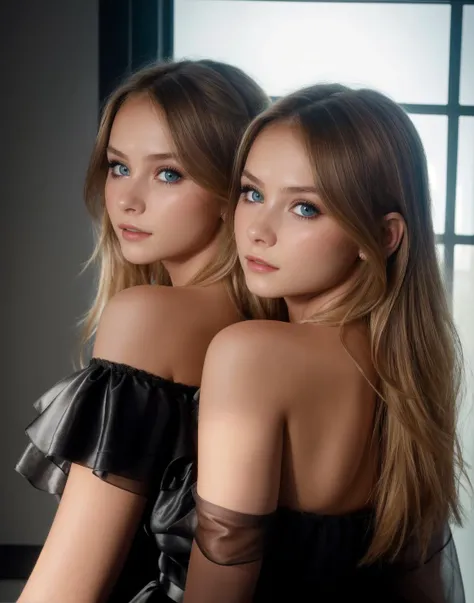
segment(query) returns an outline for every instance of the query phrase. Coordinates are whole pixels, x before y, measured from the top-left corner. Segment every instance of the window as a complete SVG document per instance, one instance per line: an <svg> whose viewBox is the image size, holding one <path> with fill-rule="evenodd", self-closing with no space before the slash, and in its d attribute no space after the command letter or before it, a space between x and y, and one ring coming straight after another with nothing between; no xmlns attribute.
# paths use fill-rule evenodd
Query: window
<svg viewBox="0 0 474 603"><path fill-rule="evenodd" d="M472 57L474 56L474 5L465 4L463 11L462 32L462 49L461 72L460 97L460 103L463 105L474 105L474 70Z"/></svg>
<svg viewBox="0 0 474 603"><path fill-rule="evenodd" d="M376 88L401 102L446 104L448 97L449 41L449 5L380 4L270 1L198 0L175 0L174 52L176 57L210 57L237 65L254 77L271 96L279 96L314 82L326 80L361 86L368 85Z"/></svg>

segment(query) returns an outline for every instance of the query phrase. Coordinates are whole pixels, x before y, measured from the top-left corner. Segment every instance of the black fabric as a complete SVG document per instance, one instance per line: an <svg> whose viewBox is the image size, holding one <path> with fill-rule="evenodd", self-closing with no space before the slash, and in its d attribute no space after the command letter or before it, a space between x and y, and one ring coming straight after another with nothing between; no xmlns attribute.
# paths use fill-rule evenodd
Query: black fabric
<svg viewBox="0 0 474 603"><path fill-rule="evenodd" d="M203 555L215 563L221 565L240 565L254 562L262 559L265 546L265 537L269 532L269 528L275 514L255 515L231 511L202 499L194 488L193 493L196 504L197 526L195 534L195 541Z"/></svg>
<svg viewBox="0 0 474 603"><path fill-rule="evenodd" d="M434 534L423 563L419 563L416 549L408 548L402 555L397 567L395 577L398 592L402 595L404 603L465 603L463 583L456 549L450 526L446 523L441 529Z"/></svg>
<svg viewBox="0 0 474 603"><path fill-rule="evenodd" d="M91 468L98 477L120 487L147 494L148 502L142 522L123 570L110 599L111 603L162 603L182 600L192 540L197 524L193 494L196 460L197 388L175 383L130 367L94 358L88 367L59 382L35 404L39 415L26 430L31 442L16 469L37 488L60 496L64 488L71 463L77 463ZM320 603L340 603L360 599L368 603L465 603L461 577L454 543L448 526L435 535L426 562L420 565L417 554L408 549L395 566L381 563L368 567L358 565L372 538L373 514L368 510L341 516L322 516L281 508L273 516L266 535L262 562L223 567L242 576L258 578L256 595L252 603L263 603L271 600L292 602L316 600ZM213 597L202 600L226 602L224 593L212 592Z"/></svg>
<svg viewBox="0 0 474 603"><path fill-rule="evenodd" d="M31 442L16 466L17 471L39 489L60 496L66 483L71 462L90 467L96 476L116 486L148 496L148 506L130 554L111 598L114 603L147 603L182 599L195 524L195 518L192 488L195 478L197 412L196 387L176 383L131 367L94 358L87 367L62 380L38 400L35 406L39 416L25 430Z"/></svg>
<svg viewBox="0 0 474 603"><path fill-rule="evenodd" d="M203 532L193 553L185 597L186 603L217 603L221 601L236 603L264 603L275 600L289 602L316 600L320 603L345 603L359 600L368 603L465 603L462 580L451 530L447 524L433 534L427 556L423 559L413 546L407 546L399 555L396 562L381 561L368 565L360 564L372 541L375 518L373 510L363 510L343 515L321 515L280 508L270 516L251 516L222 508L197 498L198 533ZM213 522L209 528L209 513ZM235 563L236 556L240 559L240 563ZM217 542L208 542L213 537Z"/></svg>
<svg viewBox="0 0 474 603"><path fill-rule="evenodd" d="M368 548L373 534L374 515L369 509L338 516L322 516L280 508L264 555L254 603L259 603L278 596L280 600L295 601L306 600L305 596L310 592L318 596L318 601L336 603L362 599L367 603L465 603L463 584L455 546L448 523L433 537L428 556L424 561L410 548L401 553L396 563L379 562L371 565L359 565Z"/></svg>

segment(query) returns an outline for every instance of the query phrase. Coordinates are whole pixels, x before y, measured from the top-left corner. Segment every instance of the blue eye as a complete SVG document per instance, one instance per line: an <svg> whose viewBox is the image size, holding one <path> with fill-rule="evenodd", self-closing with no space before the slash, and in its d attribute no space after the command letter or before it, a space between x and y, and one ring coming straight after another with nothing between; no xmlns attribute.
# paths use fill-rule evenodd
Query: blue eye
<svg viewBox="0 0 474 603"><path fill-rule="evenodd" d="M320 214L318 208L311 204L307 203L297 203L293 209L295 214L300 217L309 219L314 217Z"/></svg>
<svg viewBox="0 0 474 603"><path fill-rule="evenodd" d="M253 188L247 187L242 187L241 192L242 195L244 195L245 200L250 203L262 203L264 199L262 194L260 192Z"/></svg>
<svg viewBox="0 0 474 603"><path fill-rule="evenodd" d="M167 168L160 171L158 175L158 179L166 183L172 184L178 182L182 177L180 173L175 170Z"/></svg>
<svg viewBox="0 0 474 603"><path fill-rule="evenodd" d="M130 175L130 173L129 169L125 165L118 162L110 162L109 164L109 168L114 177L126 177Z"/></svg>

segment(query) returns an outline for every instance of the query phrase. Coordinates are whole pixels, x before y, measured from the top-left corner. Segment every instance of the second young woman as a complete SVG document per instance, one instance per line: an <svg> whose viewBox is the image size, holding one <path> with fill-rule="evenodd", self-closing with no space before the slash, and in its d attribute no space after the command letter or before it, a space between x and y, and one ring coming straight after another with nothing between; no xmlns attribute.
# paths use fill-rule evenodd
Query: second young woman
<svg viewBox="0 0 474 603"><path fill-rule="evenodd" d="M447 520L459 521L458 480L462 467L456 431L456 407L461 365L458 342L448 307L437 261L431 216L426 160L420 139L408 116L393 101L371 90L351 90L339 85L319 85L301 91L282 99L256 119L244 137L237 164L238 185L235 230L239 257L249 290L263 298L285 298L291 322L253 321L232 326L220 332L210 346L206 359L200 401L197 501L198 525L185 594L185 603L291 601L366 602L464 603L462 583Z"/></svg>

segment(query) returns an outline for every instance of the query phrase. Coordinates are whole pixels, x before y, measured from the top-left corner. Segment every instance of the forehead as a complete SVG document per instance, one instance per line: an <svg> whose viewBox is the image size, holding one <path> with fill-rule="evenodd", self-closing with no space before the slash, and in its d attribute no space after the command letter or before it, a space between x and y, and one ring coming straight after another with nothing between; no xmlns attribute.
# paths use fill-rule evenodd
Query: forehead
<svg viewBox="0 0 474 603"><path fill-rule="evenodd" d="M304 180L306 185L311 184L314 179L310 158L299 126L285 123L277 123L265 127L256 138L251 147L246 162L245 168L257 177L263 180L270 178Z"/></svg>
<svg viewBox="0 0 474 603"><path fill-rule="evenodd" d="M124 147L134 147L138 145L146 147L152 152L160 152L169 151L174 145L165 115L161 109L146 95L135 95L126 99L114 118L110 134L110 144L114 147L118 145L123 152L128 152Z"/></svg>

